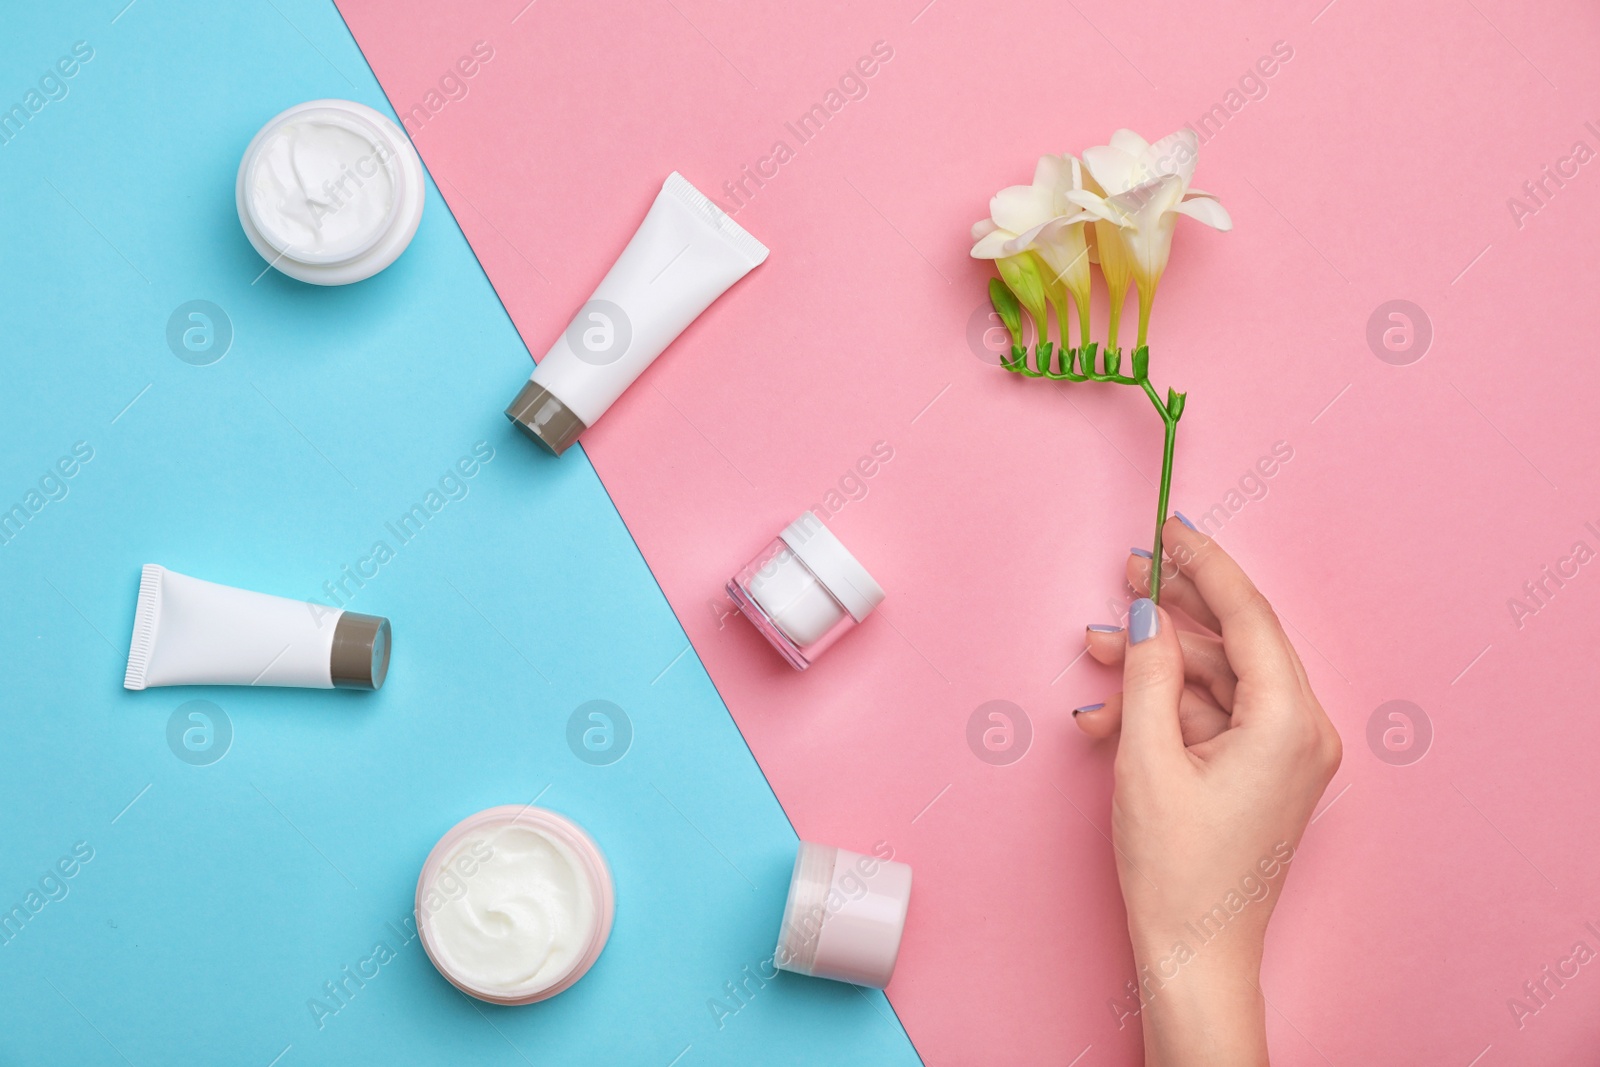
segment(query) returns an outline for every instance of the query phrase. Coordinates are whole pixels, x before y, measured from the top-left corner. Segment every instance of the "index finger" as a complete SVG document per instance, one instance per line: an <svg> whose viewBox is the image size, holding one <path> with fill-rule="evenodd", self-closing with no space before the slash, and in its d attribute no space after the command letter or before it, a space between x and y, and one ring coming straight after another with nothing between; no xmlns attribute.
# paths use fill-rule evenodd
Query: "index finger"
<svg viewBox="0 0 1600 1067"><path fill-rule="evenodd" d="M1242 569L1215 541L1176 518L1170 518L1162 529L1165 552L1178 566L1181 573L1189 577L1217 618L1226 654L1241 682L1269 682L1277 677L1298 683L1294 652L1273 608Z"/></svg>

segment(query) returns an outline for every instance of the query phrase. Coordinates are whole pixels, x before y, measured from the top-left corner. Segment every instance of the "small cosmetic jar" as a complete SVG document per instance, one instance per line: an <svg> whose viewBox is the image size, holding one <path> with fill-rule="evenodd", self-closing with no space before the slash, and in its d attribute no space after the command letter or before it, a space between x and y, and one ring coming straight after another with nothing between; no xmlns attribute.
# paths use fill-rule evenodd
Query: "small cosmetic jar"
<svg viewBox="0 0 1600 1067"><path fill-rule="evenodd" d="M908 864L802 841L798 850L774 958L775 965L782 970L882 989L888 985L897 961L911 890L912 872Z"/></svg>
<svg viewBox="0 0 1600 1067"><path fill-rule="evenodd" d="M614 913L614 890L609 868L598 845L577 823L555 812L522 804L490 808L464 819L441 838L425 861L417 886L415 912L418 932L426 953L441 975L463 992L489 1003L518 1006L551 998L577 982L597 960L609 936Z"/></svg>
<svg viewBox="0 0 1600 1067"><path fill-rule="evenodd" d="M740 610L797 671L806 669L827 648L864 619L883 601L886 593L832 532L809 510L793 522L728 582L725 590Z"/></svg>
<svg viewBox="0 0 1600 1067"><path fill-rule="evenodd" d="M400 128L374 109L351 101L324 98L296 105L273 117L251 140L241 162L236 183L236 206L244 232L259 254L282 273L308 284L339 285L366 279L391 264L406 248L420 224L425 195L423 168L414 147Z"/></svg>

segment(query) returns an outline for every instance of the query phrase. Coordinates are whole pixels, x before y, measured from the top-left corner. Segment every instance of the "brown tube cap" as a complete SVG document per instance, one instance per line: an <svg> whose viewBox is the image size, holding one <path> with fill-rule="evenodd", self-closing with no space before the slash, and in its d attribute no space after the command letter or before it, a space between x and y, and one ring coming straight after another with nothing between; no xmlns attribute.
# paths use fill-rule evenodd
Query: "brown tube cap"
<svg viewBox="0 0 1600 1067"><path fill-rule="evenodd" d="M330 659L330 671L334 688L378 690L384 682L389 664L391 644L391 629L389 621L385 618L345 611L336 622Z"/></svg>
<svg viewBox="0 0 1600 1067"><path fill-rule="evenodd" d="M588 428L564 403L539 384L529 379L504 413L523 432L558 457Z"/></svg>

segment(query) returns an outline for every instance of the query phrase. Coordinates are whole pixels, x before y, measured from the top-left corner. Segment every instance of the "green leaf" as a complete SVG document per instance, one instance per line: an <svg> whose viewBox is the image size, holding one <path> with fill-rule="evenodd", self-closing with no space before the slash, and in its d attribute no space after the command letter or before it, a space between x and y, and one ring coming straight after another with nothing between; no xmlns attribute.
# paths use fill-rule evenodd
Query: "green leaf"
<svg viewBox="0 0 1600 1067"><path fill-rule="evenodd" d="M992 278L989 283L989 295L992 305L1010 334L1013 350L1022 344L1022 335L1019 306L1016 297L1000 278Z"/></svg>
<svg viewBox="0 0 1600 1067"><path fill-rule="evenodd" d="M1133 371L1133 377L1137 380L1144 380L1148 378L1148 370L1149 354L1147 346L1141 345L1135 349L1132 357Z"/></svg>
<svg viewBox="0 0 1600 1067"><path fill-rule="evenodd" d="M1120 349L1112 349L1108 348L1103 355L1103 359L1106 375L1116 375L1120 368L1120 360L1121 354Z"/></svg>

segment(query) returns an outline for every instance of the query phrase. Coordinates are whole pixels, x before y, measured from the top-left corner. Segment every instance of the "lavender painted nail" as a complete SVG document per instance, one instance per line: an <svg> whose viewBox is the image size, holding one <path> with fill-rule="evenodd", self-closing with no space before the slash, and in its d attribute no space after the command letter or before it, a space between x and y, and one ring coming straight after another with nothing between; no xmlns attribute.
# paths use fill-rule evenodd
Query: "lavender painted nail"
<svg viewBox="0 0 1600 1067"><path fill-rule="evenodd" d="M1153 555L1151 551L1135 547L1129 550L1131 554L1146 559L1153 559Z"/></svg>
<svg viewBox="0 0 1600 1067"><path fill-rule="evenodd" d="M1153 602L1147 598L1142 598L1133 602L1130 609L1129 622L1130 642L1136 645L1155 636L1159 625L1157 610Z"/></svg>
<svg viewBox="0 0 1600 1067"><path fill-rule="evenodd" d="M1180 511L1175 510L1174 514L1182 524L1192 531L1199 532L1197 526L1191 521Z"/></svg>
<svg viewBox="0 0 1600 1067"><path fill-rule="evenodd" d="M1106 624L1091 624L1087 626L1087 630L1098 633L1121 633L1124 627Z"/></svg>
<svg viewBox="0 0 1600 1067"><path fill-rule="evenodd" d="M1074 709L1072 714L1075 718L1078 714L1092 712L1102 708L1106 705L1103 702Z"/></svg>

